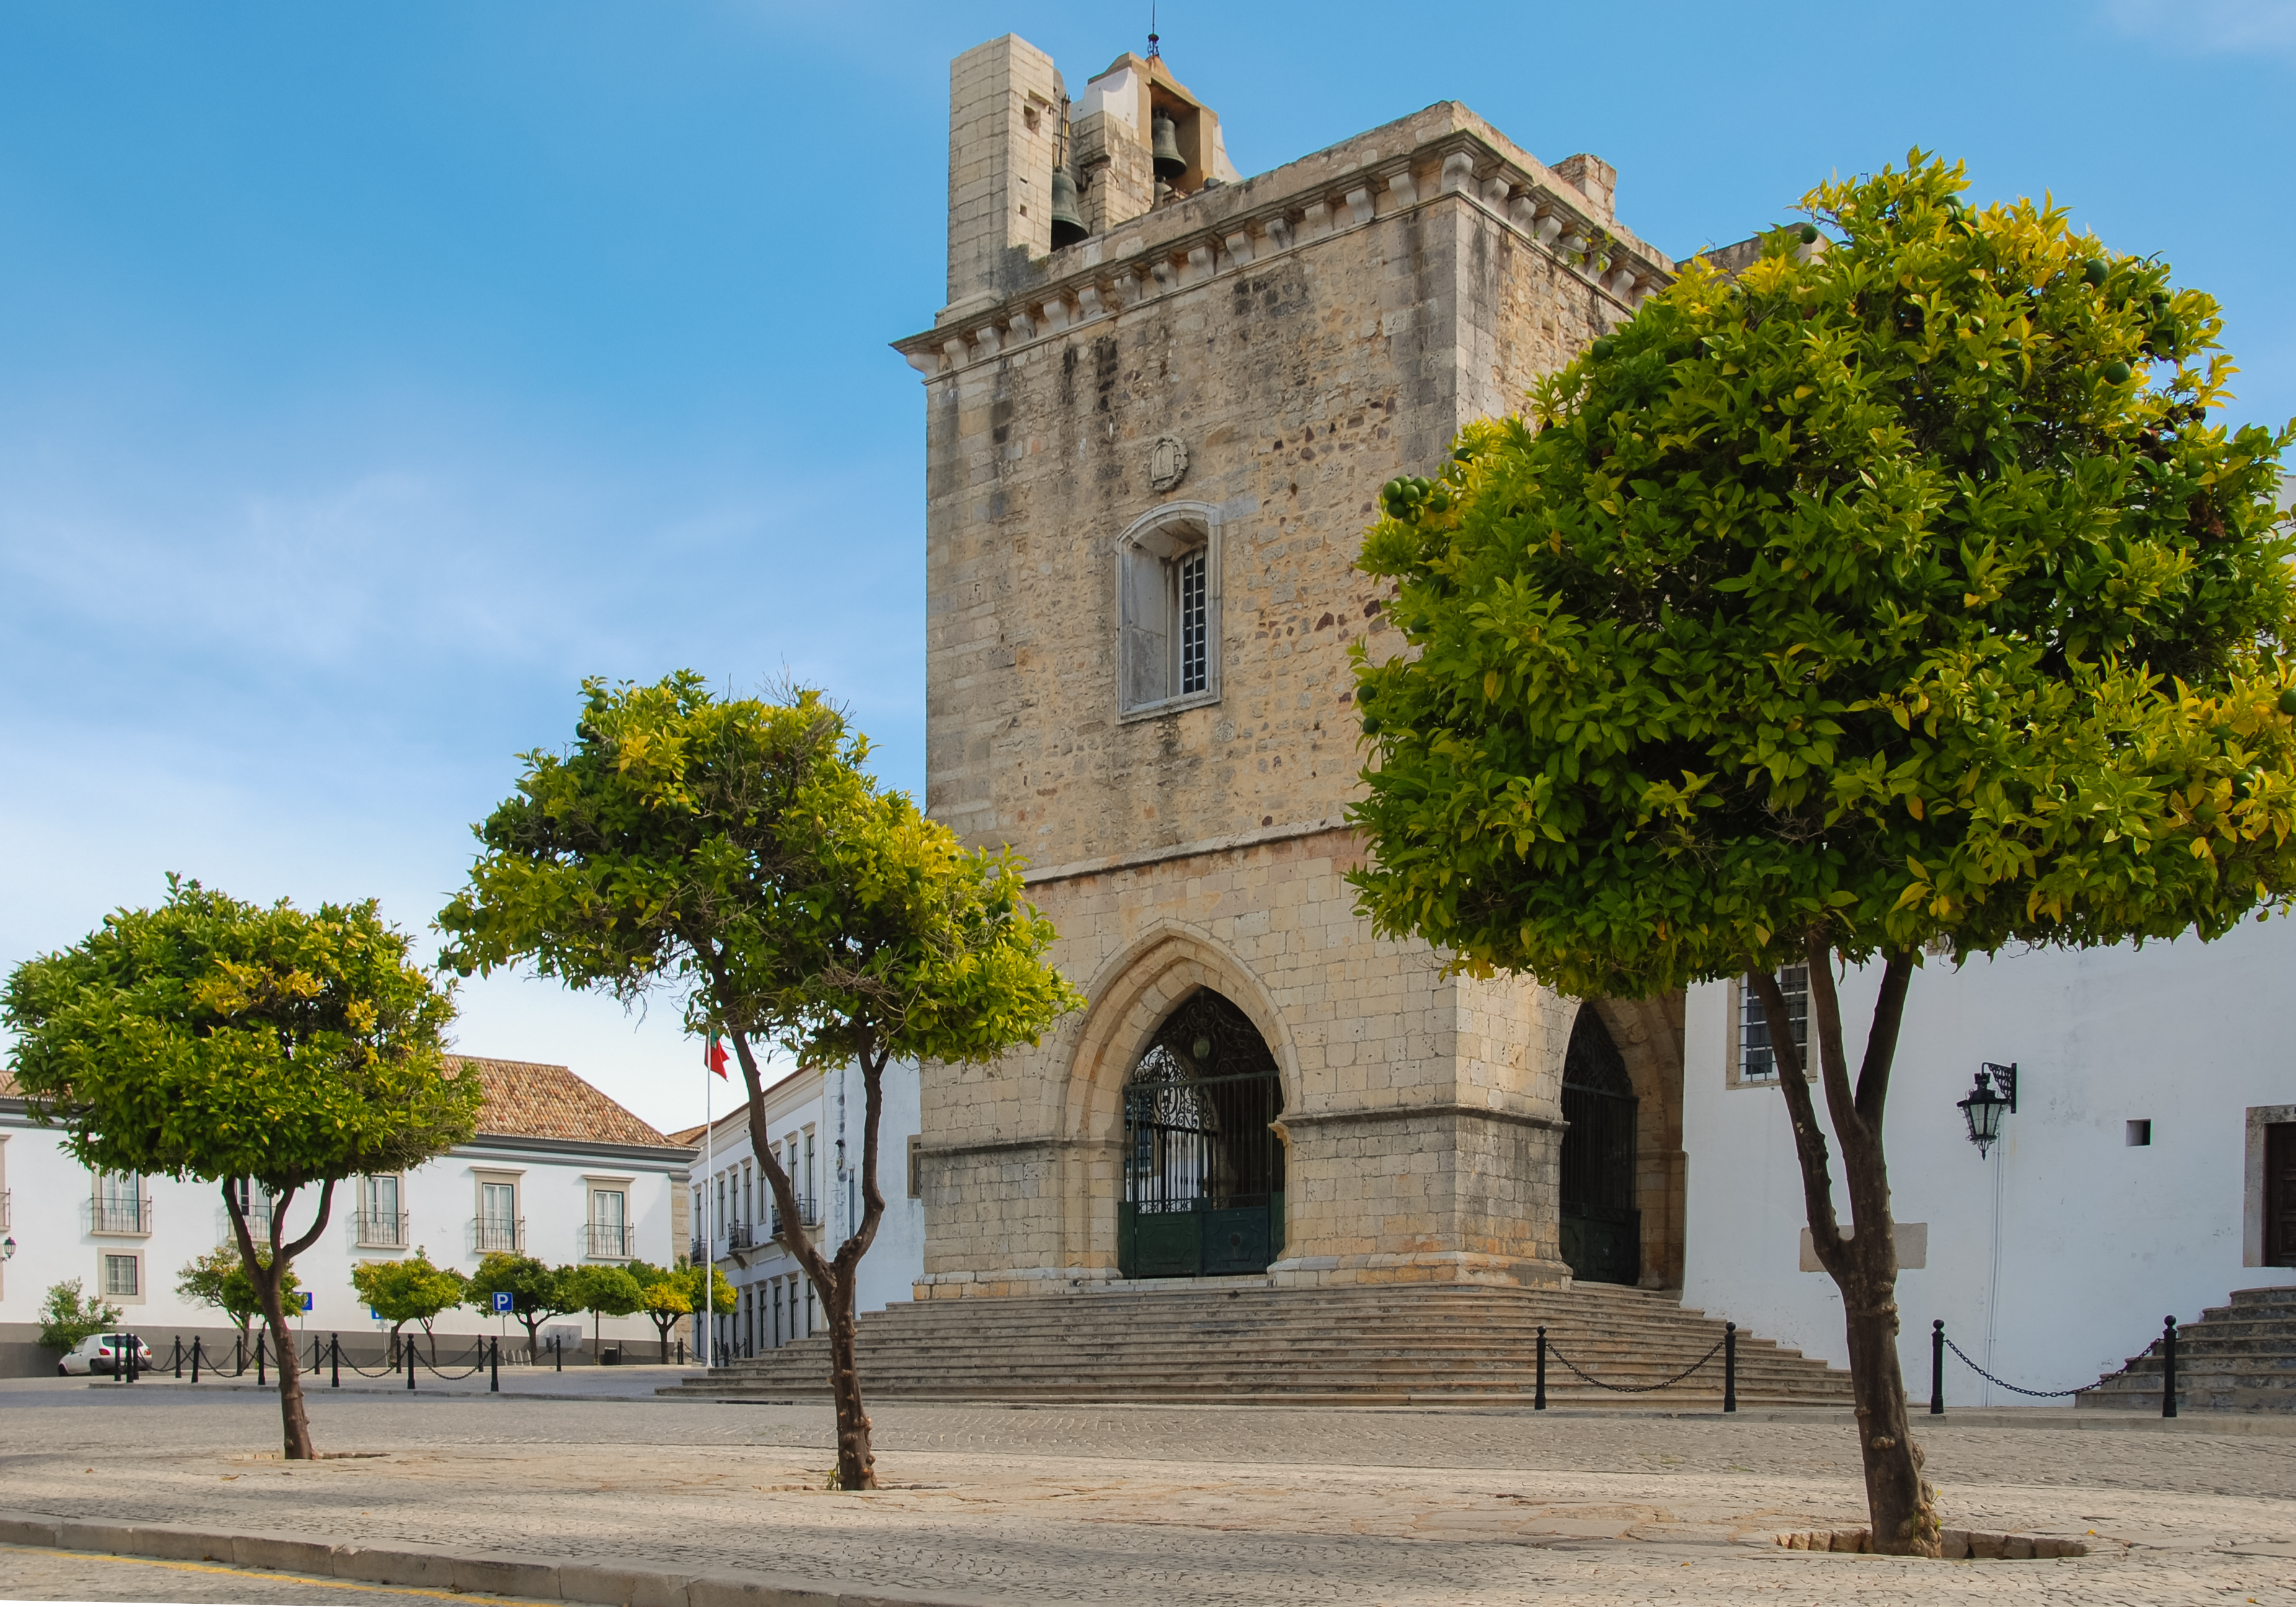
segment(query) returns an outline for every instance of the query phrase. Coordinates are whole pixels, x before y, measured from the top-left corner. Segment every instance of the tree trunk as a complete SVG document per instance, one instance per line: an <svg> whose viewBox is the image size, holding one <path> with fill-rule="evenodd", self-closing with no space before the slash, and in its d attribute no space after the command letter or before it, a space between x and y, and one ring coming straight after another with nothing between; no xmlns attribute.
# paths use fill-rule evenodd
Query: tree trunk
<svg viewBox="0 0 2296 1607"><path fill-rule="evenodd" d="M267 1262L258 1255L238 1197L237 1179L224 1179L222 1191L248 1276L258 1295L276 1355L283 1437L283 1454L287 1460L311 1460L318 1455L311 1436L300 1379L299 1361L280 1291L295 1256L308 1249L324 1228L331 1211L333 1180L324 1182L316 1220L308 1231L291 1243L282 1243L283 1230L295 1185L286 1187L273 1200Z"/></svg>
<svg viewBox="0 0 2296 1607"><path fill-rule="evenodd" d="M848 1490L876 1488L870 1423L864 1408L857 1365L855 1301L850 1279L840 1279L837 1284L820 1288L829 1333L831 1358L830 1380L837 1418L838 1480L840 1488Z"/></svg>
<svg viewBox="0 0 2296 1607"><path fill-rule="evenodd" d="M776 1206L789 1225L788 1245L820 1297L828 1325L832 1362L830 1380L837 1416L838 1449L837 1488L852 1490L876 1488L869 1420L864 1408L857 1365L855 1307L858 1267L881 1223L885 1203L877 1181L877 1148L882 1112L882 1074L890 1053L872 1041L863 1044L856 1054L865 1082L864 1127L861 1152L863 1219L832 1259L823 1258L805 1231L791 1180L781 1166L770 1143L762 1103L762 1079L746 1033L736 1029L726 1033L742 1069L749 1098L748 1119L754 1155L766 1175Z"/></svg>
<svg viewBox="0 0 2296 1607"><path fill-rule="evenodd" d="M1856 1088L1849 1081L1830 943L1821 930L1808 937L1808 1020L1834 1135L1841 1146L1852 1216L1849 1233L1841 1232L1834 1208L1827 1140L1811 1097L1805 1055L1794 1040L1789 1006L1774 974L1749 967L1749 982L1762 1003L1779 1082L1790 1111L1814 1250L1842 1295L1857 1429L1867 1494L1873 1551L1931 1557L1941 1554L1934 1490L1922 1477L1923 1455L1911 1438L1898 1346L1900 1324L1895 1293L1897 1268L1882 1124L1905 997L1915 961L1910 953L1888 955Z"/></svg>

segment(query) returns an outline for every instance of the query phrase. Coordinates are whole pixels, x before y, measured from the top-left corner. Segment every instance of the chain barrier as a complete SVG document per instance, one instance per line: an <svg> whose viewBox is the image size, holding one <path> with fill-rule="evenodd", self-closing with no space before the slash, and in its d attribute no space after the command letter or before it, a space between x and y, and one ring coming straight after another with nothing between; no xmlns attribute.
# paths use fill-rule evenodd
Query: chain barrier
<svg viewBox="0 0 2296 1607"><path fill-rule="evenodd" d="M1587 1373L1573 1363L1549 1340L1546 1346L1547 1352L1581 1381L1600 1389L1620 1393L1646 1393L1667 1388L1682 1382L1723 1351L1728 1341L1726 1337L1718 1341L1708 1352L1676 1375L1656 1383L1636 1385L1628 1385L1607 1382Z"/></svg>
<svg viewBox="0 0 2296 1607"><path fill-rule="evenodd" d="M481 1336L476 1342L476 1360L471 1366L456 1371L450 1371L440 1368L432 1363L422 1359L418 1347L414 1352L414 1360L419 1365L437 1378L452 1381L472 1377L486 1370L488 1365L487 1340Z"/></svg>
<svg viewBox="0 0 2296 1607"><path fill-rule="evenodd" d="M1943 1340L1945 1347L1980 1376L1993 1384L2023 1396L2038 1398L2054 1398L2077 1396L2111 1380L2127 1375L2131 1369L2127 1365L2092 1382L2067 1390L2044 1391L2028 1389L2007 1382L1993 1374L1970 1358L1948 1336Z"/></svg>

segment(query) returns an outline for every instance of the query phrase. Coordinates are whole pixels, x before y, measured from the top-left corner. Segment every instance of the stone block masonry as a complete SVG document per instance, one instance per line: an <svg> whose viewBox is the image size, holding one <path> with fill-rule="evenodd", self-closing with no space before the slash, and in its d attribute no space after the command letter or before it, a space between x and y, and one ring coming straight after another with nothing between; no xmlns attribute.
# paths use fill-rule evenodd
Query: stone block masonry
<svg viewBox="0 0 2296 1607"><path fill-rule="evenodd" d="M1560 1072L1578 1005L1527 981L1453 978L1424 946L1374 939L1344 879L1363 849L1343 824L1362 767L1349 651L1394 652L1381 589L1353 567L1383 480L1432 471L1464 423L1518 408L1529 386L1623 318L1675 266L1617 224L1609 165L1584 156L1549 169L1456 103L1445 102L1256 178L1171 196L1057 252L1021 238L1016 210L986 246L980 198L1013 194L1012 107L1059 76L1034 47L1010 38L966 53L953 70L950 301L931 331L896 343L927 382L928 808L973 843L1012 846L1029 859L1031 892L1062 934L1054 958L1093 1002L1040 1046L984 1067L929 1069L924 1086L925 1296L1012 1292L1117 1276L1124 1084L1161 1021L1198 988L1217 990L1251 1019L1282 1070L1285 1185L1277 1283L1559 1282ZM1201 626L1173 612L1142 627L1141 530L1198 542L1206 569ZM1644 1264L1679 1272L1678 1154L1658 1147L1635 1160L1656 1236ZM1193 627L1209 637L1210 672L1141 707L1138 663ZM1628 1054L1665 1103L1663 1057ZM1649 1130L1678 1144L1678 1123L1652 1110ZM1093 147L1120 143L1100 111Z"/></svg>

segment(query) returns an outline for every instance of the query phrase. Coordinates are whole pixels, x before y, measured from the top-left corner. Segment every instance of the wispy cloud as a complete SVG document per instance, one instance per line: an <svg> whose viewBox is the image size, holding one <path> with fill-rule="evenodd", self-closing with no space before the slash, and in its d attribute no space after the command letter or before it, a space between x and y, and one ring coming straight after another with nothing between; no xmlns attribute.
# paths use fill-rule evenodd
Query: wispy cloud
<svg viewBox="0 0 2296 1607"><path fill-rule="evenodd" d="M2104 12L2116 28L2126 33L2173 48L2201 53L2296 55L2296 0L2105 0Z"/></svg>

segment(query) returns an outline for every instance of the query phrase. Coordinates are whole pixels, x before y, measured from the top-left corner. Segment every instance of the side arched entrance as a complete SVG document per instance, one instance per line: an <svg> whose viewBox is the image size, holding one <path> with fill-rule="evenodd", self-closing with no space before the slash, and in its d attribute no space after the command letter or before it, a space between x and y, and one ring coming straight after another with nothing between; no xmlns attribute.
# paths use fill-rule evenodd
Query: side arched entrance
<svg viewBox="0 0 2296 1607"><path fill-rule="evenodd" d="M1285 1152L1275 1125L1283 1108L1278 1062L1250 1018L1228 998L1207 987L1185 996L1159 1025L1123 1086L1122 1189L1118 1208L1118 1258L1120 1275L1131 1279L1259 1274L1282 1254Z"/></svg>
<svg viewBox="0 0 2296 1607"><path fill-rule="evenodd" d="M1567 1050L1562 1081L1562 1111L1567 1126L1561 1145L1560 1244L1562 1255L1578 1281L1633 1284L1640 1282L1642 1225L1637 1198L1637 1172L1639 1100L1623 1057L1596 1008L1582 1008L1578 1013Z"/></svg>

